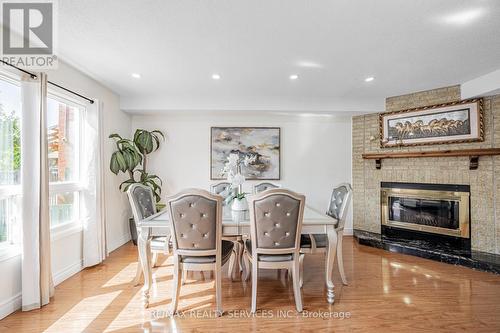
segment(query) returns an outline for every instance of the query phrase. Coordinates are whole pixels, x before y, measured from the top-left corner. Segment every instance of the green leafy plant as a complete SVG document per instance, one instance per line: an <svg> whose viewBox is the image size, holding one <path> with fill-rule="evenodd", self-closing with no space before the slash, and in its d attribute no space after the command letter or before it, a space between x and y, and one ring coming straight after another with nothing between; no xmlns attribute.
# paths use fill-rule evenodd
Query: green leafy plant
<svg viewBox="0 0 500 333"><path fill-rule="evenodd" d="M232 192L233 193L228 196L227 196L225 200L226 200L226 204L230 204L235 199L240 201L245 198L247 194L249 194L250 193L242 192L238 193Z"/></svg>
<svg viewBox="0 0 500 333"><path fill-rule="evenodd" d="M110 170L116 175L121 172L127 174L130 178L120 184L119 189L125 192L133 184L139 183L150 187L153 191L156 202L160 201L162 180L156 175L147 173L146 168L148 155L159 149L161 141L164 141L164 135L160 130L149 131L141 129L137 129L132 140L124 138L117 134L112 134L108 137L115 140L116 147L116 151L112 154L110 162Z"/></svg>

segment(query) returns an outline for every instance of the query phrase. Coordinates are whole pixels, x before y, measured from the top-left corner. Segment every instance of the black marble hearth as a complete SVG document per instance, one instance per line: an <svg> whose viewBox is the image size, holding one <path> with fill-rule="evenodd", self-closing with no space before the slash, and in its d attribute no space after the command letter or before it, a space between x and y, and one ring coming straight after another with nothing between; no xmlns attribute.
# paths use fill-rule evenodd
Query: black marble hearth
<svg viewBox="0 0 500 333"><path fill-rule="evenodd" d="M482 252L456 249L456 247L449 247L444 244L438 246L435 242L431 242L421 239L393 239L374 233L354 229L354 236L359 244L387 250L393 252L412 255L441 262L473 268L478 270L500 274L500 255L486 253Z"/></svg>

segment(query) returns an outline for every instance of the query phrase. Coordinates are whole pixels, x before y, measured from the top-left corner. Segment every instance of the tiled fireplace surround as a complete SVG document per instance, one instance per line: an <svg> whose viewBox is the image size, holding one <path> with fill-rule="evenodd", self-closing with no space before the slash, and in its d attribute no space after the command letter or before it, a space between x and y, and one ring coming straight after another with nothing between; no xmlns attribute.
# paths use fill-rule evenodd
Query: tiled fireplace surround
<svg viewBox="0 0 500 333"><path fill-rule="evenodd" d="M352 160L353 196L353 229L381 234L380 213L380 183L384 181L420 183L463 184L470 185L471 199L471 240L472 250L496 254L500 254L500 156L490 156L480 157L478 170L469 170L469 157L410 158L402 159L384 159L380 170L375 169L375 160L363 160L361 154L394 151L415 151L478 148L500 148L500 95L484 98L485 142L457 144L393 148L380 148L378 137L379 126L377 113L353 117L352 126L353 162ZM457 101L461 100L460 86L447 87L400 96L386 98L386 111L394 111Z"/></svg>

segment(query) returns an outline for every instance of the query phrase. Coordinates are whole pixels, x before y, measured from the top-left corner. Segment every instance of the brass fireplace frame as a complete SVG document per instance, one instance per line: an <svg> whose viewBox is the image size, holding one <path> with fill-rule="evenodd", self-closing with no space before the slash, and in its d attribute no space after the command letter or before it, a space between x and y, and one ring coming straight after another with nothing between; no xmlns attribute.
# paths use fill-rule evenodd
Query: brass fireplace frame
<svg viewBox="0 0 500 333"><path fill-rule="evenodd" d="M444 191L420 189L392 188L387 188L381 187L381 223L386 226L438 234L464 238L470 239L470 235L469 192ZM459 202L459 229L450 229L405 222L401 222L389 220L389 197L394 196L420 199L437 200L447 200Z"/></svg>

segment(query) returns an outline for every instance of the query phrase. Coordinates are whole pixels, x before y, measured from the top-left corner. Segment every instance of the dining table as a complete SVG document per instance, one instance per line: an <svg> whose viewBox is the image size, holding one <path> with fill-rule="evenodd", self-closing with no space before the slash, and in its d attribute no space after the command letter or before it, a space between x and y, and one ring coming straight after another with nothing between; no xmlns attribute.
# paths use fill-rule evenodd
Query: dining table
<svg viewBox="0 0 500 333"><path fill-rule="evenodd" d="M144 273L144 284L142 288L142 301L145 308L149 306L150 291L152 284L152 276L151 253L150 245L153 237L158 236L169 236L170 232L169 214L165 209L151 216L142 220L137 223L138 233L138 248L140 263ZM333 304L335 299L333 276L334 260L335 260L337 245L337 233L335 229L338 221L322 212L305 205L302 227L302 234L326 234L328 238L328 242L326 254L325 265L326 299L328 303ZM248 210L244 211L238 211L232 210L230 206L224 205L222 215L222 237L240 240L245 239L250 237L250 215ZM240 260L244 246L240 246L234 262L232 266L234 271L240 272Z"/></svg>

